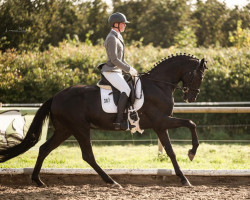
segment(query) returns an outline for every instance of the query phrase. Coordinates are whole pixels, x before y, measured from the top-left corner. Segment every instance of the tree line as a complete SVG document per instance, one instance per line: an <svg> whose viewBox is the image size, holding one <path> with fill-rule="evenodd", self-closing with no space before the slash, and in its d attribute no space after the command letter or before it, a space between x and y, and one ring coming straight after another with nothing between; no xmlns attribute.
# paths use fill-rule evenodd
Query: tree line
<svg viewBox="0 0 250 200"><path fill-rule="evenodd" d="M111 5L107 5L106 1L98 0L89 1L75 0L73 1L65 0L3 0L0 3L0 50L5 51L10 48L15 48L19 50L46 50L50 45L56 46L67 37L74 38L80 41L95 45L102 43L110 29L107 22L109 15L113 12L121 12L125 14L130 22L124 35L127 43L136 43L137 40L144 45L151 44L165 48L172 46L184 47L187 46L193 47L198 46L218 46L227 47L232 46L236 43L242 46L249 45L249 39L250 3L242 8L237 7L232 8L228 8L225 3L222 3L217 0L197 0L195 4L190 0L129 0L125 1L119 0L113 0Z"/></svg>

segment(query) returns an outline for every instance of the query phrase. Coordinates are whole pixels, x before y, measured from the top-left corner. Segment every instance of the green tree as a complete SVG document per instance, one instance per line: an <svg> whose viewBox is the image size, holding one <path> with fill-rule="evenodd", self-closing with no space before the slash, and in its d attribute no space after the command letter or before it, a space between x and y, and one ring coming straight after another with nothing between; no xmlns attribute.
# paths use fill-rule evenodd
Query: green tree
<svg viewBox="0 0 250 200"><path fill-rule="evenodd" d="M197 43L196 45L197 41L196 36L193 30L189 27L185 26L183 30L178 33L174 38L175 44L178 47L196 47Z"/></svg>
<svg viewBox="0 0 250 200"><path fill-rule="evenodd" d="M107 12L107 5L100 0L96 0L92 2L87 2L77 1L73 2L68 0L30 0L25 1L21 0L10 0L8 1L3 1L0 5L0 32L1 50L5 50L9 48L15 48L24 50L37 48L41 50L47 49L49 45L57 46L60 41L67 38L68 34L72 39L75 35L79 35L80 40L85 41L86 37L89 37L92 42L95 43L101 38L105 37L108 31L107 22L108 15ZM10 30L23 30L16 33ZM93 32L91 36L86 36L86 34Z"/></svg>
<svg viewBox="0 0 250 200"><path fill-rule="evenodd" d="M250 30L248 29L242 29L242 21L238 21L237 24L237 28L234 32L230 32L229 35L229 41L235 46L239 49L239 48L246 47L250 47Z"/></svg>
<svg viewBox="0 0 250 200"><path fill-rule="evenodd" d="M127 15L128 19L131 20L132 24L128 25L128 29L125 34L128 35L128 40L140 40L140 38L143 38L143 44L153 43L155 46L168 47L174 44L174 37L178 32L182 30L185 25L190 24L189 17L191 12L190 5L188 0L178 0L174 1L170 0L141 0L137 1L128 1L124 2L118 1L113 1L114 7L114 12L118 11L123 12Z"/></svg>
<svg viewBox="0 0 250 200"><path fill-rule="evenodd" d="M237 21L242 20L241 28L245 30L250 28L249 22L250 20L250 4L240 9L236 7L233 9L228 9L224 3L221 3L217 0L198 0L194 8L191 0L129 0L125 1L121 0L113 0L113 12L123 12L132 23L127 26L127 30L124 35L127 42L142 41L140 44L146 45L151 43L155 46L168 47L173 45L186 46L183 42L186 40L195 40L192 33L195 32L198 46L205 46L216 45L227 46L234 45L228 40L229 33L235 31L237 27ZM5 51L9 48L16 48L19 50L27 50L31 49L46 50L50 45L56 46L68 36L73 39L77 34L80 41L86 41L92 44L97 44L104 39L109 31L109 27L107 21L109 14L107 4L102 0L86 0L88 1L76 0L72 1L68 0L2 0L0 4L0 50Z"/></svg>
<svg viewBox="0 0 250 200"><path fill-rule="evenodd" d="M228 17L223 26L222 29L225 35L223 43L223 46L230 46L233 44L228 40L229 36L229 33L234 31L237 29L237 25L238 21L240 21L242 22L241 27L243 29L250 29L250 23L249 25L250 17L250 2L249 4L242 8L240 9L237 5L234 9L230 10Z"/></svg>
<svg viewBox="0 0 250 200"><path fill-rule="evenodd" d="M109 15L107 11L108 7L106 3L105 3L101 0L94 0L94 1L89 3L89 11L86 17L87 18L88 28L86 28L84 32L86 37L88 36L91 41L95 44L97 43L99 39L104 38L105 38L108 33L110 30L110 29L107 22L108 22L108 17ZM89 34L89 36L87 35L85 34Z"/></svg>
<svg viewBox="0 0 250 200"><path fill-rule="evenodd" d="M143 35L144 39L147 44L151 42L156 46L167 47L174 45L174 37L178 32L182 30L183 26L188 23L189 13L190 8L186 0L181 0L173 1L167 0L169 1L156 1L153 9L148 11L145 16L145 21L141 23L142 27L141 28L143 31Z"/></svg>
<svg viewBox="0 0 250 200"><path fill-rule="evenodd" d="M4 50L8 48L15 48L21 43L26 40L28 34L30 37L30 27L32 23L32 19L30 15L33 9L32 6L32 2L28 0L27 1L17 0L8 0L10 1L5 1L1 2L0 7L0 31L1 45L1 50Z"/></svg>
<svg viewBox="0 0 250 200"><path fill-rule="evenodd" d="M120 12L124 13L127 17L127 18L131 23L127 25L126 30L123 34L126 41L130 41L130 42L134 41L138 41L142 39L146 35L143 35L144 30L142 28L141 30L141 25L144 21L145 14L145 10L146 10L152 6L152 2L147 0L131 1L122 2L119 0L113 0L113 12Z"/></svg>
<svg viewBox="0 0 250 200"><path fill-rule="evenodd" d="M225 35L224 34L222 30L223 25L227 18L228 14L228 10L225 3L221 3L217 0L208 0L205 2L198 0L196 4L196 9L193 13L193 19L195 19L197 24L196 30L196 34L198 42L198 46L205 46L207 47L211 45L222 45L224 40Z"/></svg>
<svg viewBox="0 0 250 200"><path fill-rule="evenodd" d="M76 8L71 1L63 0L58 0L54 1L44 0L36 0L33 2L33 6L38 9L33 14L35 19L33 25L32 30L33 28L36 35L37 42L39 41L41 49L45 49L50 45L57 46L59 42L66 38L67 33L71 36L78 33L79 30L78 25L78 19L76 13ZM40 34L39 27L42 31Z"/></svg>

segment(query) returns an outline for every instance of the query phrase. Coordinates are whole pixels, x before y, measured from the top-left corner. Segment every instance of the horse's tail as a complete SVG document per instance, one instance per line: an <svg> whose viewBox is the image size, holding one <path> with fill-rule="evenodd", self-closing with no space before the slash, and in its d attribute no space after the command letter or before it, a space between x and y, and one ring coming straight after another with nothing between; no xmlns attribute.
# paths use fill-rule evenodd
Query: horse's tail
<svg viewBox="0 0 250 200"><path fill-rule="evenodd" d="M44 122L45 122L46 118L48 118L50 114L51 106L53 98L51 98L45 102L38 110L33 120L27 133L25 137L21 142L21 143L11 147L0 148L0 163L4 162L21 154L25 152L35 145L38 141L42 131L42 127Z"/></svg>

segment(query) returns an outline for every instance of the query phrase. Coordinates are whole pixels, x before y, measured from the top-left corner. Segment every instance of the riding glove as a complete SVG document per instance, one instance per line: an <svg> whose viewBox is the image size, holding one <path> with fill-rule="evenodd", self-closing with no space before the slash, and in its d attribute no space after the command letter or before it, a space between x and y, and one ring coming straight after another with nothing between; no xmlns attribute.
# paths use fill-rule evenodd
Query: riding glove
<svg viewBox="0 0 250 200"><path fill-rule="evenodd" d="M130 71L128 72L132 75L130 76L137 76L138 74L137 70L135 68L131 67L130 67Z"/></svg>

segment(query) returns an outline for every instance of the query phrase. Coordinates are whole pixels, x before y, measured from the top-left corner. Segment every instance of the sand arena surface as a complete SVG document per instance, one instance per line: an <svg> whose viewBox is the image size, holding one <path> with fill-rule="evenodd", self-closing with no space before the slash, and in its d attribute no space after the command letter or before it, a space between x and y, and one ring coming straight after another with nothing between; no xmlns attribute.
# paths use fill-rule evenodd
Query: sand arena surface
<svg viewBox="0 0 250 200"><path fill-rule="evenodd" d="M185 200L202 199L206 200L208 199L215 200L219 199L234 200L250 199L250 176L223 176L216 177L206 176L188 176L188 180L195 186L191 187L182 187L179 178L176 176L150 176L117 175L113 175L114 180L121 184L122 189L108 185L97 175L87 175L63 174L56 175L46 174L42 174L41 178L48 187L42 188L36 187L34 183L30 180L30 175L26 174L12 175L14 174L7 174L5 175L0 175L0 200L42 200L71 199L91 200L95 199L116 200L121 200L130 199L137 200L146 199L150 200L167 199L181 199Z"/></svg>
<svg viewBox="0 0 250 200"><path fill-rule="evenodd" d="M133 199L177 199L181 199L185 200L190 199L227 199L225 200L234 199L250 199L250 185L244 186L231 185L223 186L207 186L203 185L191 187L169 186L152 185L148 186L142 185L135 185L129 184L123 185L123 189L118 188L114 188L104 184L102 185L85 184L83 185L72 186L66 185L52 185L45 188L40 188L33 186L6 186L0 185L0 199L9 200L23 200L58 199L92 199L118 200Z"/></svg>

